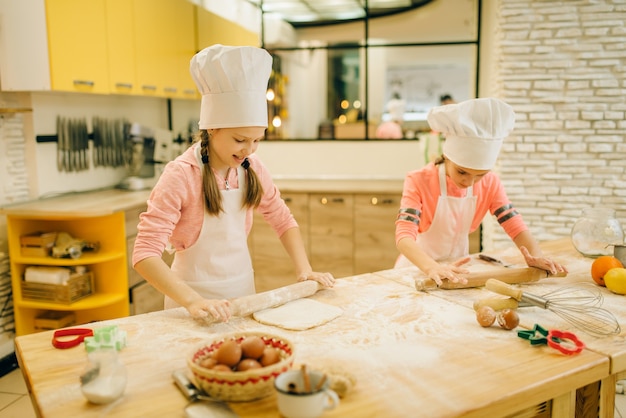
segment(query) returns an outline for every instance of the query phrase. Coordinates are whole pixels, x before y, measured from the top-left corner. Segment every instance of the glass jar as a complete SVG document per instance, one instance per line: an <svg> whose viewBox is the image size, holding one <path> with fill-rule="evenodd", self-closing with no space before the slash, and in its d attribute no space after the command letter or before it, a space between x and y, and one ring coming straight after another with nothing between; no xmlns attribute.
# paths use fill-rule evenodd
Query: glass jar
<svg viewBox="0 0 626 418"><path fill-rule="evenodd" d="M624 232L619 222L615 216L615 210L603 208L588 208L583 209L582 216L574 223L571 233L571 239L574 246L578 252L587 257L595 258L604 255L613 255L613 246L624 244Z"/></svg>

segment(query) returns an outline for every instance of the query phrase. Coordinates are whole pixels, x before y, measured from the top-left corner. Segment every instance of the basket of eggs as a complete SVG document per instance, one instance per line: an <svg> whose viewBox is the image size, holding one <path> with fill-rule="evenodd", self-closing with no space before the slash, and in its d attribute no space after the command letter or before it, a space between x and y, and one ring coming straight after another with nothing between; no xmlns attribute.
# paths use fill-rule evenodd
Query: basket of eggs
<svg viewBox="0 0 626 418"><path fill-rule="evenodd" d="M294 357L294 349L293 344L282 337L258 332L238 332L222 335L198 348L187 358L187 362L197 386L210 396L223 401L249 401L265 397L273 393L273 384L275 377L291 368Z"/></svg>

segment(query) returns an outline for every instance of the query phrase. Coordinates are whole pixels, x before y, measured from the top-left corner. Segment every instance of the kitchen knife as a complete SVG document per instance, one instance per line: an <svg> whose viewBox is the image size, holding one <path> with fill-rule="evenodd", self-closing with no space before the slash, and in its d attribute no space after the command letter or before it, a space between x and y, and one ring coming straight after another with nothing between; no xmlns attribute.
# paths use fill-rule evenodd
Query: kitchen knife
<svg viewBox="0 0 626 418"><path fill-rule="evenodd" d="M415 280L415 288L419 291L438 288L445 289L454 289L471 288L484 286L487 280L491 278L495 278L503 282L510 284L524 283L537 281L549 277L565 277L567 273L560 273L553 275L544 270L532 267L513 268L507 267L501 267L493 269L470 273L463 276L467 279L467 283L454 283L444 278L442 286L437 286L436 282L429 278L421 278Z"/></svg>

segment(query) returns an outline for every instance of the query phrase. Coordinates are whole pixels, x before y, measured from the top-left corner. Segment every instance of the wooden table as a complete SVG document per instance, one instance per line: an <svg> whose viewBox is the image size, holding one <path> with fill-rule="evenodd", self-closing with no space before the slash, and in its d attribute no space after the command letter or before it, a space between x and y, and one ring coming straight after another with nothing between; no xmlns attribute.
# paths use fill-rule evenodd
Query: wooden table
<svg viewBox="0 0 626 418"><path fill-rule="evenodd" d="M170 373L185 366L185 356L213 334L244 330L264 331L281 335L293 342L296 348L296 363L305 363L312 367L340 366L355 376L358 384L342 399L339 408L324 414L329 417L464 417L549 416L543 409L552 410L553 416L573 416L576 389L609 378L612 365L608 354L586 349L580 355L566 356L554 351L538 349L520 341L515 332L496 327L482 328L477 323L470 303L461 303L440 297L443 291L419 292L402 282L403 277L389 279L389 271L340 279L333 289L319 291L313 298L345 309L343 315L328 324L305 331L288 331L260 324L249 317L232 319L228 324L203 325L189 318L183 308L90 324L93 328L114 324L128 333L128 345L119 354L128 371L128 383L124 397L113 404L102 406L89 404L80 392L79 377L87 365L86 354L83 345L61 351L51 346L52 331L16 337L16 353L36 409L44 417L93 416L133 417L138 416L184 416L185 399L173 384ZM278 417L275 395L248 403L230 403L233 410L243 417Z"/></svg>
<svg viewBox="0 0 626 418"><path fill-rule="evenodd" d="M591 335L572 325L553 312L536 307L519 307L520 327L530 329L537 323L548 329L568 330L575 333L586 345L586 351L592 351L605 356L610 360L610 374L600 381L578 390L578 416L614 417L616 380L626 373L626 296L615 294L602 287L595 287L601 292L604 299L602 307L608 310L616 317L622 328L621 334L602 337ZM541 244L544 253L566 265L569 271L567 278L552 278L519 286L526 292L541 295L565 287L574 288L582 283L594 283L591 278L590 271L593 259L584 257L575 250L569 237ZM470 308L475 300L500 296L484 288L448 291L439 289L429 291L430 295ZM517 248L509 248L502 251L490 253L509 263L522 266L523 259ZM388 279L399 280L398 271L390 270L376 273ZM587 397L587 407L594 411L581 412L581 397ZM416 270L404 274L403 280L409 280L410 276L419 277L423 275ZM551 349L543 346L539 351L549 353ZM525 344L520 341L518 345Z"/></svg>

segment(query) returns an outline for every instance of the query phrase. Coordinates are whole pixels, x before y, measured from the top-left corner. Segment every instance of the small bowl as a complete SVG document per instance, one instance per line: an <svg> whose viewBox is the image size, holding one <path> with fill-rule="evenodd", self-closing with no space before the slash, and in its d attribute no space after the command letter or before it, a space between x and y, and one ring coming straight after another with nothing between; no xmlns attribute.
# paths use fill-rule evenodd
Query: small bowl
<svg viewBox="0 0 626 418"><path fill-rule="evenodd" d="M187 359L188 366L191 371L197 387L201 389L209 396L224 401L251 401L271 395L274 391L273 386L275 377L290 369L293 363L294 355L294 347L291 342L280 336L256 332L237 332L223 335L204 344L193 352ZM233 340L241 342L245 337L256 336L261 337L266 346L274 347L279 350L281 360L273 365L251 370L230 372L226 371L216 371L203 367L198 364L201 360L209 356L226 341Z"/></svg>

